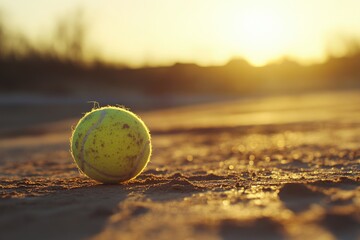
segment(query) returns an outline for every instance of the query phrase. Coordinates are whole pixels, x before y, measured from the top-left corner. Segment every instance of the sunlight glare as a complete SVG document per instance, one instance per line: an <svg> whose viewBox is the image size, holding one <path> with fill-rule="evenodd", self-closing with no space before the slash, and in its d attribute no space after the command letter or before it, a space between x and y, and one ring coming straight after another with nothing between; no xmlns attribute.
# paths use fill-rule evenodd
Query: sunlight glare
<svg viewBox="0 0 360 240"><path fill-rule="evenodd" d="M5 13L6 25L36 42L40 39L50 38L59 18L73 14L75 9L83 9L88 31L85 38L89 47L86 53L90 58L102 58L109 62L123 63L132 67L167 65L179 62L192 62L202 66L223 65L233 58L243 58L251 64L259 66L278 61L286 57L307 64L323 62L328 56L330 49L333 56L343 56L348 51L346 43L341 38L339 44L335 42L338 35L360 40L360 16L359 12L360 0L349 0L347 5L340 1L312 0L299 1L279 0L195 0L161 0L153 1L143 0L127 1L65 0L56 2L39 0L27 1L0 0Z"/></svg>
<svg viewBox="0 0 360 240"><path fill-rule="evenodd" d="M286 26L279 13L266 9L252 8L237 14L234 13L228 24L230 27L225 30L224 35L228 38L227 41L239 55L245 56L253 64L259 66L267 63L272 57L280 55L284 50L288 41L288 34L291 28Z"/></svg>
<svg viewBox="0 0 360 240"><path fill-rule="evenodd" d="M283 33L281 23L279 19L274 15L264 12L249 12L243 16L242 16L241 20L240 29L244 34L255 46L270 45L269 42L273 43L277 41Z"/></svg>

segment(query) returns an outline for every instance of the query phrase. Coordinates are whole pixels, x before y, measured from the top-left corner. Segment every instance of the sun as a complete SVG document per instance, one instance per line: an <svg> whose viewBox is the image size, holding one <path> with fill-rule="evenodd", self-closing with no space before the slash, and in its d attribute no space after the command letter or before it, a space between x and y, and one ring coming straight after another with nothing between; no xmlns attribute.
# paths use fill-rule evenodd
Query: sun
<svg viewBox="0 0 360 240"><path fill-rule="evenodd" d="M248 9L238 12L233 12L233 15L228 19L227 23L224 23L227 28L223 29L223 33L226 39L227 43L231 45L233 51L242 56L247 58L253 65L263 65L275 57L279 57L285 50L289 39L290 29L286 27L286 22L282 16L282 13L273 9L263 9L256 7Z"/></svg>
<svg viewBox="0 0 360 240"><path fill-rule="evenodd" d="M282 34L281 23L278 18L278 17L268 12L248 12L240 17L239 27L239 31L242 32L244 38L248 39L255 45L272 45L275 41L279 39Z"/></svg>

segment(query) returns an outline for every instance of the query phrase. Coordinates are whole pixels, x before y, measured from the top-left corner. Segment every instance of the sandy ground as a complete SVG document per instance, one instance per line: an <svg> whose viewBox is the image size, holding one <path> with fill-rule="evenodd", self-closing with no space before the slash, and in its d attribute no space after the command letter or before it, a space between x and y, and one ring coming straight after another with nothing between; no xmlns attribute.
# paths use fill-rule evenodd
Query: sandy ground
<svg viewBox="0 0 360 240"><path fill-rule="evenodd" d="M255 99L140 113L152 132L154 153L147 168L137 179L122 185L101 185L79 174L69 152L69 139L72 127L78 119L15 128L0 136L0 239L207 239L360 239L360 92L349 92L325 93Z"/></svg>

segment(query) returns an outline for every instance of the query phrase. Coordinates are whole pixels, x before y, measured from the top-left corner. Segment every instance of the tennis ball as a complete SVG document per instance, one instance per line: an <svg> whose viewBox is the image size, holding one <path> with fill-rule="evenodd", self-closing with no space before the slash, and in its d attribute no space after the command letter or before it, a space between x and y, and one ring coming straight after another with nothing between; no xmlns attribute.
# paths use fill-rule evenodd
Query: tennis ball
<svg viewBox="0 0 360 240"><path fill-rule="evenodd" d="M95 180L105 183L117 183L126 181L134 178L141 173L148 163L151 153L151 142L149 131L143 121L133 113L122 108L109 106L92 110L80 119L72 134L70 141L72 155L80 171Z"/></svg>

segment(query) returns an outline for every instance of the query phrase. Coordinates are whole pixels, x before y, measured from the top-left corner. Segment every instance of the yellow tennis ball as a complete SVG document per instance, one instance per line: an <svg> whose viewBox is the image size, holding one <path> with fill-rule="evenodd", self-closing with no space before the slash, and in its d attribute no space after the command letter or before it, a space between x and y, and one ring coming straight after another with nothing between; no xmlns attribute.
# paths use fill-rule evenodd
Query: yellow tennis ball
<svg viewBox="0 0 360 240"><path fill-rule="evenodd" d="M79 169L86 175L95 180L105 183L118 183L132 179L139 175L146 166L150 158L151 152L151 142L149 131L143 121L133 113L122 108L109 106L93 110L85 115L78 123L72 134L70 142L72 155Z"/></svg>

